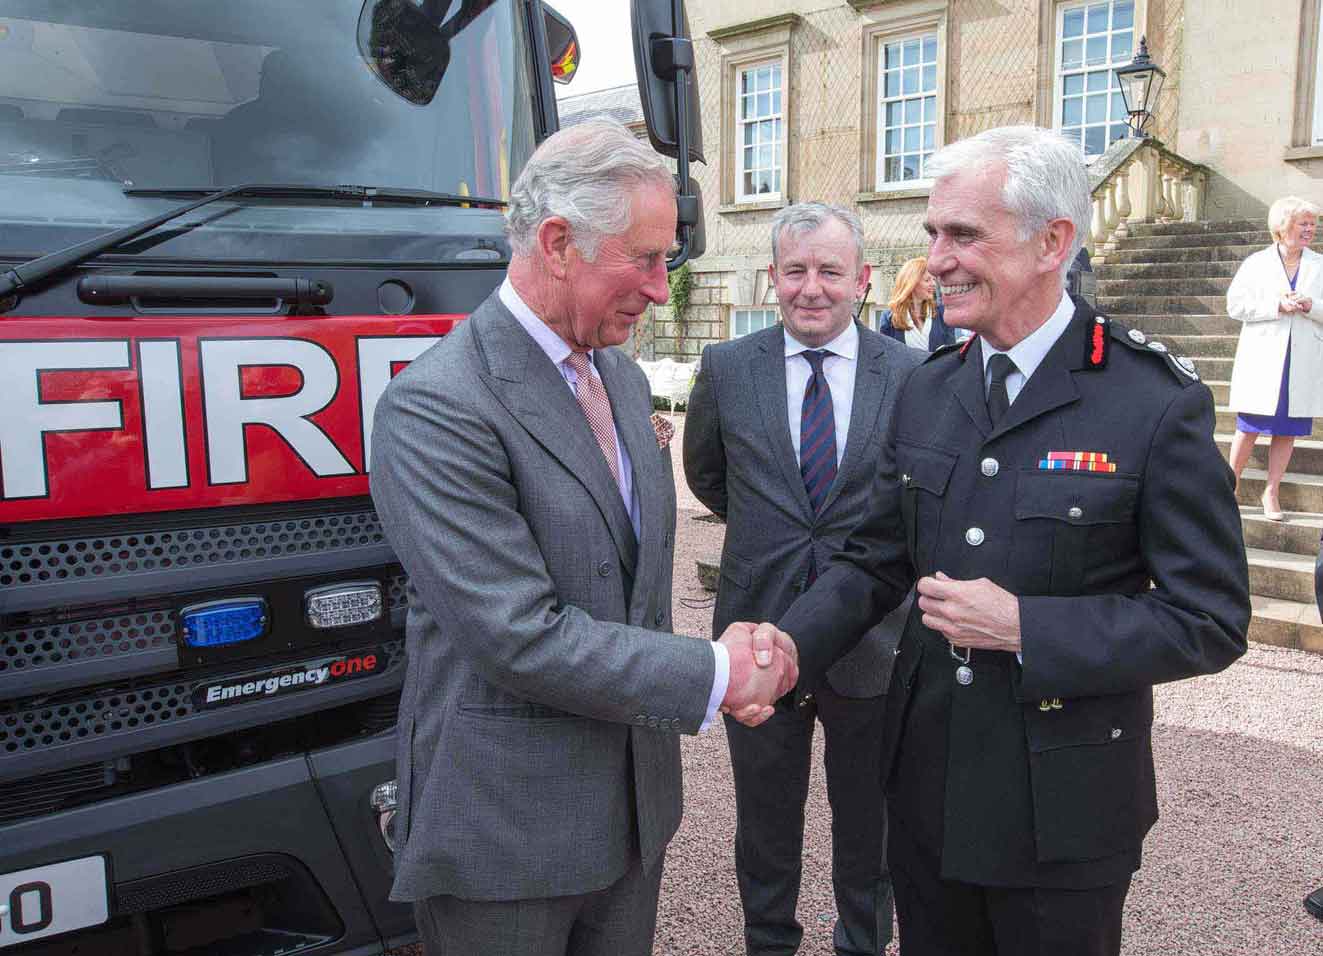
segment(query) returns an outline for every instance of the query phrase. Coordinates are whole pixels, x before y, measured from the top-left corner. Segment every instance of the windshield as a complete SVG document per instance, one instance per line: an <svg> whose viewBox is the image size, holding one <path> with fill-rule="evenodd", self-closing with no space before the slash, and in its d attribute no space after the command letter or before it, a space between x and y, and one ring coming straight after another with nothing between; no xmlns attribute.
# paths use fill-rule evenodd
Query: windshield
<svg viewBox="0 0 1323 956"><path fill-rule="evenodd" d="M423 190L503 199L535 143L524 26L515 0L6 0L0 6L0 256L30 258L163 211L180 199L123 195L125 189L208 189L244 183L355 185ZM121 253L214 260L395 259L436 262L435 238L455 232L500 237L500 212L480 209L416 208L345 202L241 201L202 208Z"/></svg>

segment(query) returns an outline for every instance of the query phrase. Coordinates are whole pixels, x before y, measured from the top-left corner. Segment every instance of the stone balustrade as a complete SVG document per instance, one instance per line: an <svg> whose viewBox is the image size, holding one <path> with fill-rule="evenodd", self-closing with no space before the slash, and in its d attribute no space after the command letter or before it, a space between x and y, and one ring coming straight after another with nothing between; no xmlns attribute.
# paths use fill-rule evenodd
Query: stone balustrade
<svg viewBox="0 0 1323 956"><path fill-rule="evenodd" d="M1172 152L1152 138L1118 140L1089 166L1092 201L1092 218L1090 232L1085 244L1094 260L1105 261L1107 252L1115 249L1116 243L1128 234L1128 223L1194 221L1203 217L1207 169Z"/></svg>

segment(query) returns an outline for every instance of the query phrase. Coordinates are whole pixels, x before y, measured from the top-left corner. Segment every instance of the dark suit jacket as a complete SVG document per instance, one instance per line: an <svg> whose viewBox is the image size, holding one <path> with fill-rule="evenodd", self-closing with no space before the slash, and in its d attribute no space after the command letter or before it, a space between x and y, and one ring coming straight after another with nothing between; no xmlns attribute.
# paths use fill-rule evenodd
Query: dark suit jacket
<svg viewBox="0 0 1323 956"><path fill-rule="evenodd" d="M896 834L941 859L942 877L986 885L1082 887L1112 884L1137 868L1142 839L1158 815L1150 741L1153 684L1221 670L1245 651L1249 611L1246 557L1230 472L1213 442L1214 410L1211 393L1169 355L1151 350L1077 300L1074 318L994 430L988 422L980 344L935 353L908 379L900 405L933 410L919 421L898 414L887 442L900 479L880 484L867 515L816 584L779 622L799 642L802 674L820 673L905 594L915 577L942 571L960 580L986 576L1019 597L1024 666L1011 653L973 652L974 683L960 687L947 642L912 613L900 644L891 688L883 765ZM1038 463L1054 450L1106 452L1116 473L1041 470Z"/></svg>
<svg viewBox="0 0 1323 956"><path fill-rule="evenodd" d="M944 308L938 305L929 327L927 351L932 352L942 347L956 343L955 331L944 323ZM883 310L880 320L879 332L905 345L906 332L892 326L892 312L889 308Z"/></svg>
<svg viewBox="0 0 1323 956"><path fill-rule="evenodd" d="M389 540L409 576L408 667L400 705L396 877L391 898L408 901L444 894L471 900L504 900L580 894L607 887L637 858L654 863L679 825L682 800L678 732L697 732L713 685L713 652L704 642L664 633L670 625L675 499L669 451L660 449L650 422L650 390L639 367L615 349L597 350L594 360L611 402L616 428L630 458L642 529L637 540L616 482L562 374L493 293L466 321L392 380L375 413L371 490Z"/></svg>
<svg viewBox="0 0 1323 956"><path fill-rule="evenodd" d="M696 497L727 522L713 626L714 635L720 634L730 622L776 620L805 588L811 558L821 570L863 513L872 485L882 470L883 439L903 378L922 361L921 355L861 326L850 422L843 460L820 514L813 515L793 448L788 422L783 326L777 326L706 348L689 401L684 433L685 476ZM905 608L873 627L857 647L826 674L832 689L845 696L870 697L885 693Z"/></svg>

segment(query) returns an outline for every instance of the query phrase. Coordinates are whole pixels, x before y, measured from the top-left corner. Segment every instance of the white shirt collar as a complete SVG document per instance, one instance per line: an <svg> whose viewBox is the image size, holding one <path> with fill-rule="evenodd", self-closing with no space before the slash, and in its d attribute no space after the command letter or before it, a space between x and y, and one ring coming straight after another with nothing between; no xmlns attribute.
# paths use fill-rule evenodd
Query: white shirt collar
<svg viewBox="0 0 1323 956"><path fill-rule="evenodd" d="M858 327L852 320L843 331L835 338L820 348L830 351L835 355L854 361L857 356L859 338ZM783 324L785 353L787 358L812 348L799 342Z"/></svg>
<svg viewBox="0 0 1323 956"><path fill-rule="evenodd" d="M500 287L498 293L500 300L514 316L519 323L529 334L554 364L559 367L571 353L572 349L560 336L538 317L516 291L507 276ZM593 360L593 351L588 351L590 364Z"/></svg>
<svg viewBox="0 0 1323 956"><path fill-rule="evenodd" d="M993 354L1005 354L1009 356L1019 371L1027 381L1065 330L1074 314L1075 306L1069 296L1063 290L1061 299L1054 312L1041 326L1010 349L1004 352L995 348L985 338L981 338L984 376L986 381L988 362Z"/></svg>

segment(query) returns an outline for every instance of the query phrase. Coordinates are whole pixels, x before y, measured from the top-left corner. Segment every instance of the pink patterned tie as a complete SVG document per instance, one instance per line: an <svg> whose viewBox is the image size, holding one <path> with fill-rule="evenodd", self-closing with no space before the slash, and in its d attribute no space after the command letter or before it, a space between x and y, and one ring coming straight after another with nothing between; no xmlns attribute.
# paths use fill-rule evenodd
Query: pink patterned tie
<svg viewBox="0 0 1323 956"><path fill-rule="evenodd" d="M613 416L604 386L593 372L586 353L572 352L565 361L576 374L575 395L609 467L618 487L620 483L617 448Z"/></svg>

